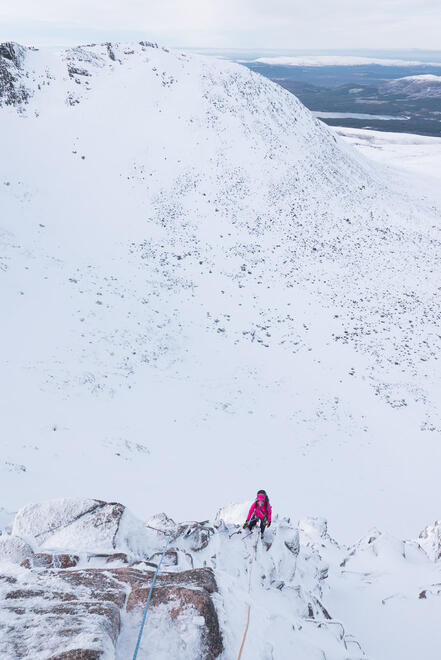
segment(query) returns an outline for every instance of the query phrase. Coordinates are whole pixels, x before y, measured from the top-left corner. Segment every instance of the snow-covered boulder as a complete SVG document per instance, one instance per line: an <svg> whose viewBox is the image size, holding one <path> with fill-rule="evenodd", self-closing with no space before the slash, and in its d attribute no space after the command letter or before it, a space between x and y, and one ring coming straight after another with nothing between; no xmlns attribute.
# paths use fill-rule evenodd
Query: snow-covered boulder
<svg viewBox="0 0 441 660"><path fill-rule="evenodd" d="M37 545L41 545L58 531L74 523L88 514L95 512L104 503L97 500L76 498L61 498L27 505L18 511L13 524L13 534L32 539Z"/></svg>
<svg viewBox="0 0 441 660"><path fill-rule="evenodd" d="M219 510L216 516L216 520L224 522L228 524L240 524L244 522L247 516L250 507L251 501L244 501L246 502L231 504L224 507Z"/></svg>
<svg viewBox="0 0 441 660"><path fill-rule="evenodd" d="M143 556L156 550L160 544L156 534L152 533L121 504L104 502L99 500L65 498L26 506L18 512L14 522L13 533L22 537L41 550L71 553L95 553L112 554L118 552Z"/></svg>
<svg viewBox="0 0 441 660"><path fill-rule="evenodd" d="M0 561L8 561L14 563L20 564L20 563L33 555L33 549L28 543L18 536L2 535L0 538Z"/></svg>

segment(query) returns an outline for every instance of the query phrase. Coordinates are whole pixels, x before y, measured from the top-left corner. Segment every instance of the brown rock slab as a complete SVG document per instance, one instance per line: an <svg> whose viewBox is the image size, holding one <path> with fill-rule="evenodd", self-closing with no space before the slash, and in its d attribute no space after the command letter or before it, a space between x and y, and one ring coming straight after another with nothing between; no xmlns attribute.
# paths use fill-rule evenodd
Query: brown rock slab
<svg viewBox="0 0 441 660"><path fill-rule="evenodd" d="M64 554L37 553L32 556L24 560L21 565L28 569L33 568L74 568L78 563L80 558L76 555Z"/></svg>

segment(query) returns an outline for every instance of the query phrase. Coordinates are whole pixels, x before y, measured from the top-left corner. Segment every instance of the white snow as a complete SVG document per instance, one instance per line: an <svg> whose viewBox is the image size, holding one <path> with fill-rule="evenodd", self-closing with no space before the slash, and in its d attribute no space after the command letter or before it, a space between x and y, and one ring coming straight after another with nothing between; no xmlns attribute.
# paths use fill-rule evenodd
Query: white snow
<svg viewBox="0 0 441 660"><path fill-rule="evenodd" d="M337 133L353 146L357 148L363 155L378 163L393 167L395 178L398 170L411 173L413 177L406 184L419 189L430 188L432 197L436 197L439 192L439 180L441 176L441 138L432 137L401 133L394 133L361 129L343 128L335 128Z"/></svg>
<svg viewBox="0 0 441 660"><path fill-rule="evenodd" d="M441 77L433 74L418 74L420 75L415 75L402 77L390 82L407 81L413 81L425 83L426 82L432 82L441 83Z"/></svg>

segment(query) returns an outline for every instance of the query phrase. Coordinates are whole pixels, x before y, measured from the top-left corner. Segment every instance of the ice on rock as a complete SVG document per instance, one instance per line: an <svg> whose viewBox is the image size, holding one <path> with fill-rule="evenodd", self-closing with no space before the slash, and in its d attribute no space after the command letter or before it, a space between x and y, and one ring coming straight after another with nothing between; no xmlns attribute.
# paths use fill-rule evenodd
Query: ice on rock
<svg viewBox="0 0 441 660"><path fill-rule="evenodd" d="M12 529L12 525L15 515L15 514L7 510L0 506L0 535L7 533L11 533Z"/></svg>
<svg viewBox="0 0 441 660"><path fill-rule="evenodd" d="M29 544L18 536L2 535L0 538L0 561L6 561L18 564L33 555L33 549Z"/></svg>

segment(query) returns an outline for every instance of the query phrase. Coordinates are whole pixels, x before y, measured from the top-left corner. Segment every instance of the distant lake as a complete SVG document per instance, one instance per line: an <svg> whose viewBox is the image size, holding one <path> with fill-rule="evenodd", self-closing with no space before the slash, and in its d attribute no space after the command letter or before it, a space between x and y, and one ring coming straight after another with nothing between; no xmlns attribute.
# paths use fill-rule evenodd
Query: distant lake
<svg viewBox="0 0 441 660"><path fill-rule="evenodd" d="M313 115L319 118L326 118L330 119L339 118L358 119L369 120L398 120L405 121L409 119L408 117L387 115L367 114L360 113L342 112L332 112L312 111Z"/></svg>

